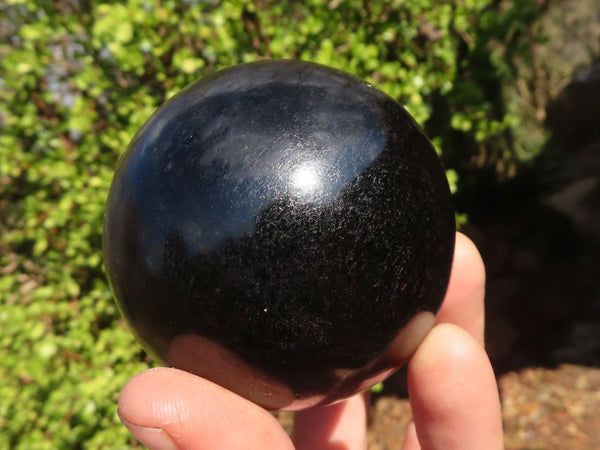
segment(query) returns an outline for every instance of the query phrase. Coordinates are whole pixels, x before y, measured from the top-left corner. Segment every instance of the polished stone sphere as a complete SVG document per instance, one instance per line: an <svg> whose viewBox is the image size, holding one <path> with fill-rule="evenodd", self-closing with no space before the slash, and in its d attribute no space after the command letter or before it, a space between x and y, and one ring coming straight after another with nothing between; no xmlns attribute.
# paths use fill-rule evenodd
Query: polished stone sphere
<svg viewBox="0 0 600 450"><path fill-rule="evenodd" d="M113 292L123 316L146 349L162 363L205 377L269 409L297 409L334 402L374 385L403 364L430 329L447 287L454 247L455 223L449 188L439 159L426 136L405 109L385 94L353 76L315 64L295 61L270 61L231 67L190 85L159 108L138 133L119 162L108 199L103 240L106 267Z"/></svg>

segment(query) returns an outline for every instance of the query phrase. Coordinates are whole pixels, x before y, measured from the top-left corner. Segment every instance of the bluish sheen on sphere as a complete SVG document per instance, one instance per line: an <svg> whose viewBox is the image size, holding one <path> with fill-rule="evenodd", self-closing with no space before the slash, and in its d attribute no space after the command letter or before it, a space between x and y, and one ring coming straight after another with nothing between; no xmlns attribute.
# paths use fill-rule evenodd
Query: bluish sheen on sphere
<svg viewBox="0 0 600 450"><path fill-rule="evenodd" d="M400 366L416 345L406 327L420 313L436 314L446 291L453 252L455 223L448 185L438 157L425 135L402 107L380 91L350 75L318 65L294 61L270 61L232 67L191 85L164 104L135 136L118 166L107 203L103 243L107 273L121 312L146 349L163 363L203 376L269 409L295 409L332 402L368 388Z"/></svg>

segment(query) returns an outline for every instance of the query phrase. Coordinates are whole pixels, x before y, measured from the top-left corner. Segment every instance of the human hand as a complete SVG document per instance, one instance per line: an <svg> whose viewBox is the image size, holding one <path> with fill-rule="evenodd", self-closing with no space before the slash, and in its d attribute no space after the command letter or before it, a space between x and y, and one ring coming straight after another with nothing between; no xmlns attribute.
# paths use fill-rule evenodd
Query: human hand
<svg viewBox="0 0 600 450"><path fill-rule="evenodd" d="M293 443L270 412L207 380L173 368L158 368L146 371L132 378L122 390L119 400L119 415L126 426L140 441L152 449L293 449L353 450L365 448L367 407L365 396L361 394L334 405L313 408L296 413ZM405 450L422 449L502 449L502 428L499 397L493 371L483 347L485 274L481 257L470 240L459 232L457 236L454 263L446 297L437 317L437 323L408 362L408 387L414 422L408 427L404 446Z"/></svg>

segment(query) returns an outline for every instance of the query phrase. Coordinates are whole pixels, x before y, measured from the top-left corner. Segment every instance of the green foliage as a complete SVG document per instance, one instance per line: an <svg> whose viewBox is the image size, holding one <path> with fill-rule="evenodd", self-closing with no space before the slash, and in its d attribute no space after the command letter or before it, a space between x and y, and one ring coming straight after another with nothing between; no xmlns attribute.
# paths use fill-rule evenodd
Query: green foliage
<svg viewBox="0 0 600 450"><path fill-rule="evenodd" d="M313 61L346 70L372 82L405 105L421 124L432 120L434 98L442 97L451 130L433 126L433 142L443 157L456 129L483 145L514 126L508 118L494 110L476 77L463 77L483 47L491 0L394 0L388 1L328 0L290 1L142 0L77 2L41 0L6 0L0 6L0 331L0 448L118 448L129 444L128 433L119 424L115 413L118 391L128 378L150 364L120 319L102 271L101 236L104 205L115 164L136 131L164 100L189 83L222 67L263 58L295 58ZM449 169L448 176L454 190L457 186L457 172Z"/></svg>
<svg viewBox="0 0 600 450"><path fill-rule="evenodd" d="M514 64L515 59L530 60L532 56L532 41L521 39L541 12L539 2L532 0L502 0L494 2L495 7L481 10L473 32L459 31L463 41L460 50L456 78L450 92L437 103L437 115L427 124L429 133L443 137L442 145L447 151L444 155L445 163L452 167L459 166L470 169L495 168L498 178L510 178L516 174L517 166L538 156L545 142L545 136L535 136L531 127L523 125L524 116L518 104L506 97L507 88L514 89L518 81Z"/></svg>

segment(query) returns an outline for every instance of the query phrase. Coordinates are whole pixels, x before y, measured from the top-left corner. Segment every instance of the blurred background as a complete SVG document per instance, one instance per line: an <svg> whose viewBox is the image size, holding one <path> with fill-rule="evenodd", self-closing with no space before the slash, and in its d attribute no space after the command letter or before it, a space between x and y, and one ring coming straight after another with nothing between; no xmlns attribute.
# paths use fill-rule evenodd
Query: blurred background
<svg viewBox="0 0 600 450"><path fill-rule="evenodd" d="M139 127L168 97L196 79L233 64L267 58L296 58L333 66L364 78L402 103L426 130L443 160L454 195L459 225L480 247L488 270L487 348L495 368L503 405L507 449L600 449L600 67L600 5L597 0L315 0L301 1L129 0L118 2L75 0L5 0L0 3L0 397L0 448L37 449L78 448L126 448L138 445L119 423L115 410L119 390L129 377L152 364L119 317L102 269L101 238L104 205L116 162ZM398 449L410 415L402 371L373 396L369 449ZM280 418L289 427L289 415Z"/></svg>

